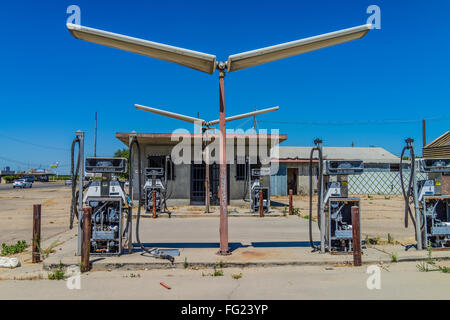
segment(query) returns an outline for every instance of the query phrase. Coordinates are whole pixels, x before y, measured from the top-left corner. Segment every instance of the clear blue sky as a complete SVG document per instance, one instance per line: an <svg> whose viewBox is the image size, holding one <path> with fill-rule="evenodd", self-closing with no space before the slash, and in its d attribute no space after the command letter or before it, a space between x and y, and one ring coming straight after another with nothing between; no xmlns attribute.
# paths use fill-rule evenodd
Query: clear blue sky
<svg viewBox="0 0 450 320"><path fill-rule="evenodd" d="M359 25L366 23L368 5L375 4L381 8L381 30L373 30L363 39L229 74L226 78L226 111L228 115L279 105L281 109L275 113L258 117L259 127L276 128L289 136L285 146L309 146L316 137L322 138L326 146L380 146L396 154L400 153L405 137L413 137L421 150L421 118L439 118L427 122L427 137L430 141L449 129L450 119L450 52L448 15L450 11L450 1L382 1L378 0L338 1L334 0L272 1L19 1L3 2L0 7L0 34L2 41L0 53L0 101L1 111L0 138L0 168L9 165L16 169L39 165L47 166L57 160L66 165L70 163L70 144L77 129L85 130L87 156L93 153L94 111L98 111L98 155L111 156L116 149L125 146L115 138L115 132L170 132L178 127L192 128L179 121L135 110L134 103L164 108L193 116L198 112L206 120L218 118L218 74L209 75L177 65L74 39L66 29L67 7L73 3L81 7L81 24L87 26L213 54L223 61L231 54ZM382 120L406 120L411 122L390 124ZM299 122L304 124L280 124L275 121ZM239 126L244 121L238 121L229 127ZM357 124L341 124L351 120Z"/></svg>

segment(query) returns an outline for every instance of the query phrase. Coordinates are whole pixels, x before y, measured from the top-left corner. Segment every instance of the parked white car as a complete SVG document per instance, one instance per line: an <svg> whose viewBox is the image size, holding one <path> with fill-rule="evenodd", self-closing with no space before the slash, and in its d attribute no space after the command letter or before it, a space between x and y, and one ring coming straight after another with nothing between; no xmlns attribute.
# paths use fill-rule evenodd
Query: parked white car
<svg viewBox="0 0 450 320"><path fill-rule="evenodd" d="M13 184L13 188L32 188L32 183L23 179L17 179Z"/></svg>

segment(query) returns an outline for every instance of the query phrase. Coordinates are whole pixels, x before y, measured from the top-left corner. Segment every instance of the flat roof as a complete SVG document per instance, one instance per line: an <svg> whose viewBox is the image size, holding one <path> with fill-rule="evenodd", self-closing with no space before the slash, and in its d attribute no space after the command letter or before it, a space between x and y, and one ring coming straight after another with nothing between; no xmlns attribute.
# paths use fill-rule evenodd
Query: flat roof
<svg viewBox="0 0 450 320"><path fill-rule="evenodd" d="M333 160L361 160L367 163L399 163L400 159L399 157L380 147L323 147L323 155L324 159ZM312 147L289 147L279 146L279 154L280 162L304 162L309 160ZM315 152L313 157L317 157L317 152Z"/></svg>
<svg viewBox="0 0 450 320"><path fill-rule="evenodd" d="M140 144L167 145L175 145L179 143L181 138L191 138L193 142L195 139L201 139L202 134L198 133L178 133L136 133L137 139ZM247 145L250 138L251 139L267 139L267 145L271 147L272 139L278 139L279 143L287 140L287 135L283 134L276 135L266 134L227 134L227 140L239 138L245 138ZM129 137L131 133L124 132L116 133L116 138L123 142L127 147L129 143ZM208 133L208 136L215 138L219 137L219 134ZM177 139L172 140L172 137L180 137Z"/></svg>

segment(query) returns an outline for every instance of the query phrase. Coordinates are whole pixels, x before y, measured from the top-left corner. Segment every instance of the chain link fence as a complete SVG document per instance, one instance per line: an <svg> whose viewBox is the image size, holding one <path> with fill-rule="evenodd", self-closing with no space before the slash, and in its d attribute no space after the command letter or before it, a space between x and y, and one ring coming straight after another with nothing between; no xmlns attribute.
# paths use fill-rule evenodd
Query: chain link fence
<svg viewBox="0 0 450 320"><path fill-rule="evenodd" d="M348 175L348 189L349 194L369 194L392 195L398 195L402 194L402 191L400 183L400 172L392 172L379 171L375 172L365 172L360 175ZM410 171L403 171L403 177L405 185L407 184L410 177ZM419 172L416 174L418 180L426 179L428 174Z"/></svg>

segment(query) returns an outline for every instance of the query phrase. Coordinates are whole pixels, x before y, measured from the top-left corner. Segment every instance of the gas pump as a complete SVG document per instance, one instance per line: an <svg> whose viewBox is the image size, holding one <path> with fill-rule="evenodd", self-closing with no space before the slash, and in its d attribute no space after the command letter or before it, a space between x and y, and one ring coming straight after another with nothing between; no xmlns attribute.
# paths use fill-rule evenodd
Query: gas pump
<svg viewBox="0 0 450 320"><path fill-rule="evenodd" d="M416 244L415 246L417 250L425 249L429 246L436 249L450 248L450 159L431 158L415 159L414 148L414 139L408 138L405 146L402 151L400 162L401 183L403 194L405 201L405 227L408 228L408 214L411 219L415 227L416 235ZM403 156L406 150L410 150L411 158L410 176L407 189L405 189L402 172ZM417 172L427 173L428 177L424 180L417 180ZM413 217L410 204L414 204L415 216L415 220ZM412 246L406 246L404 250L408 250Z"/></svg>
<svg viewBox="0 0 450 320"><path fill-rule="evenodd" d="M323 160L322 143L321 139L316 139L310 154L309 173L309 225L310 245L314 251L328 252L348 252L352 251L352 222L351 207L356 206L360 208L360 198L350 198L348 195L348 175L361 174L365 168L362 160ZM320 246L315 245L312 238L312 200L314 191L312 182L313 172L313 156L315 151L318 151L317 182L317 192L318 198L317 203L317 219L320 232Z"/></svg>
<svg viewBox="0 0 450 320"><path fill-rule="evenodd" d="M251 201L252 205L251 206L253 211L258 213L260 204L260 191L262 191L263 203L263 208L264 212L269 212L270 204L270 195L269 188L264 186L263 181L263 176L270 176L270 168L261 168L259 169L252 169L251 172L253 182L251 186Z"/></svg>
<svg viewBox="0 0 450 320"><path fill-rule="evenodd" d="M131 203L116 175L127 171L127 158L110 158L90 157L86 158L85 169L86 173L101 174L101 180L97 180L91 181L83 198L83 203L92 208L92 224L90 248L91 255L119 255L123 253L124 234L123 230L124 220L128 215L128 208Z"/></svg>

